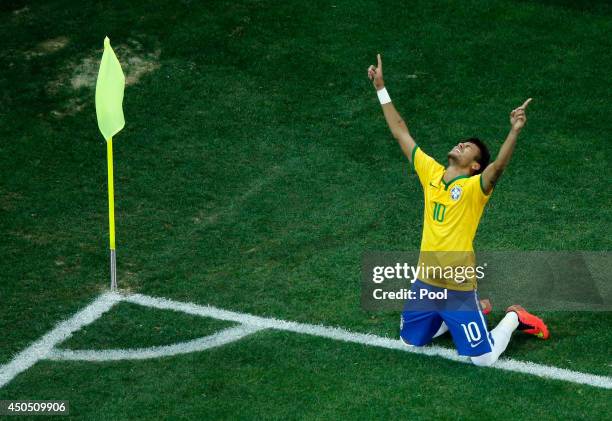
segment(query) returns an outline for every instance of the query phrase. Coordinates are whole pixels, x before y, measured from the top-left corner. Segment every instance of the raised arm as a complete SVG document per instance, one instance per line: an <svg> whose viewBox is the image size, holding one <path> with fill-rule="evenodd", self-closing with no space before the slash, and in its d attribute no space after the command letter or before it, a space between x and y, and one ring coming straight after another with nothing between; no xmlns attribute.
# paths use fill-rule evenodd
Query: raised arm
<svg viewBox="0 0 612 421"><path fill-rule="evenodd" d="M530 97L519 107L513 110L510 114L511 129L506 138L498 153L496 160L486 167L482 174L482 186L485 194L489 194L507 166L514 151L517 139L527 120L525 111L532 99Z"/></svg>
<svg viewBox="0 0 612 421"><path fill-rule="evenodd" d="M387 103L383 98L381 101L383 112L387 123L391 131L393 136L398 142L403 152L411 162L412 160L412 152L416 145L415 141L410 134L407 125L395 108L393 104L390 100L385 90L382 69L382 63L380 53L377 57L378 62L377 66L371 65L368 69L368 76L379 94L379 98L386 97Z"/></svg>

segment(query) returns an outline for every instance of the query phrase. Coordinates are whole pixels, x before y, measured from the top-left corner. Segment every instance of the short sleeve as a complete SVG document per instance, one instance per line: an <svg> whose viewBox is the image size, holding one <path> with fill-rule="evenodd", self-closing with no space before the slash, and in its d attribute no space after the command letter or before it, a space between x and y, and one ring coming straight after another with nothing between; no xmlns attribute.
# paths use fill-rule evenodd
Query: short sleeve
<svg viewBox="0 0 612 421"><path fill-rule="evenodd" d="M482 177L482 173L472 177L475 185L473 188L474 192L473 197L477 204L484 205L487 203L493 191L492 189L487 195L484 191L484 189Z"/></svg>
<svg viewBox="0 0 612 421"><path fill-rule="evenodd" d="M443 166L436 161L431 157L422 151L418 145L413 148L412 154L412 161L415 171L419 178L422 185L424 186L431 180L435 173L442 169L443 171Z"/></svg>

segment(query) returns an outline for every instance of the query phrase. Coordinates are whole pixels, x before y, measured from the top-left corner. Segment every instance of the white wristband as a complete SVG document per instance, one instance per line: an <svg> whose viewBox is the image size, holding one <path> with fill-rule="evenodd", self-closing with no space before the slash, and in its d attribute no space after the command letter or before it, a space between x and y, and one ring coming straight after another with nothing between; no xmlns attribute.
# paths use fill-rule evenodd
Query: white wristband
<svg viewBox="0 0 612 421"><path fill-rule="evenodd" d="M379 90L378 89L377 94L381 105L383 105L391 102L391 100L386 88L383 88Z"/></svg>

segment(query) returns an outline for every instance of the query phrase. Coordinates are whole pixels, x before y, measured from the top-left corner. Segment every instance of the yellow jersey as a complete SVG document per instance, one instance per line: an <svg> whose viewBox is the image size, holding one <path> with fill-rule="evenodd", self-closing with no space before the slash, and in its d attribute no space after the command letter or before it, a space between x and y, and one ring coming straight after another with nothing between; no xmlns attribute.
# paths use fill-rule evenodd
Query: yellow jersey
<svg viewBox="0 0 612 421"><path fill-rule="evenodd" d="M475 267L475 260L473 242L483 211L491 193L485 194L483 188L481 174L470 176L460 175L447 183L442 179L446 168L424 152L416 145L412 153L412 162L424 191L424 216L419 265L423 270L419 279L426 283L440 287L456 290L472 290L476 288L476 275L468 276L457 276L458 267ZM456 268L455 273L444 271L444 276L440 276L440 272L449 267ZM440 266L440 271L425 271L425 267ZM466 271L472 274L473 270Z"/></svg>

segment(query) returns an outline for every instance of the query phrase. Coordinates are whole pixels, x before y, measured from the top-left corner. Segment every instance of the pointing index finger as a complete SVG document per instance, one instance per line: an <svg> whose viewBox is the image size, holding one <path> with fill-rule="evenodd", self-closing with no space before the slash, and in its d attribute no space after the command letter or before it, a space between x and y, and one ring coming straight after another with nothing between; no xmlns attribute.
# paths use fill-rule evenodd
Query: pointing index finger
<svg viewBox="0 0 612 421"><path fill-rule="evenodd" d="M532 100L532 98L528 98L519 108L526 109L529 104Z"/></svg>
<svg viewBox="0 0 612 421"><path fill-rule="evenodd" d="M378 68L381 69L382 67L381 55L379 54L377 54Z"/></svg>

